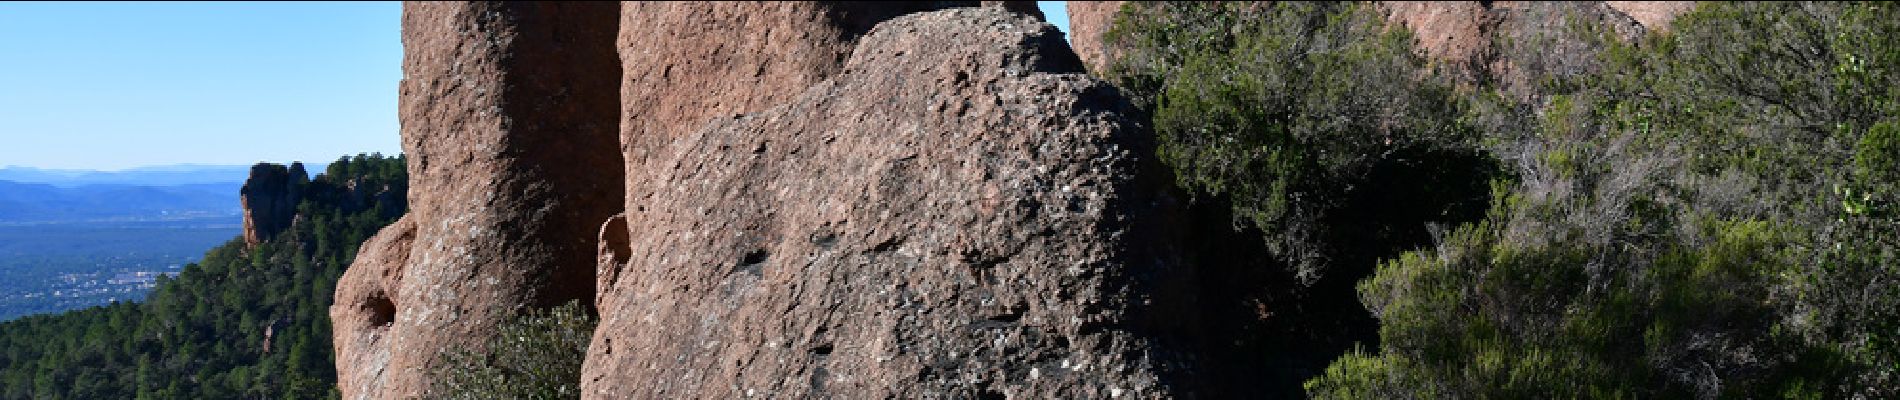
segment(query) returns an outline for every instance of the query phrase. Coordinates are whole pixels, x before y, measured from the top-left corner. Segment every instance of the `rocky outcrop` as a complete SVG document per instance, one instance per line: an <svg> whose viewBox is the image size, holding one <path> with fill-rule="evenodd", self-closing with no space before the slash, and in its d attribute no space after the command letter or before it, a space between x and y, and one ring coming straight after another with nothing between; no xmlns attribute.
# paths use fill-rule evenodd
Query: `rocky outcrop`
<svg viewBox="0 0 1900 400"><path fill-rule="evenodd" d="M619 67L614 48L618 3L417 2L405 4L403 13L404 69L399 112L410 177L409 214L374 238L341 280L333 309L341 390L348 398L408 398L427 395L427 374L447 348L480 349L499 322L525 307L548 307L593 297L595 240L601 222L621 209L621 164L618 148Z"/></svg>
<svg viewBox="0 0 1900 400"><path fill-rule="evenodd" d="M524 308L550 307L574 299L593 305L597 253L602 222L624 208L625 158L643 156L643 140L668 140L716 118L764 109L839 71L855 40L883 20L917 11L978 4L974 2L624 3L407 3L404 8L405 77L401 100L402 136L412 182L409 214L372 240L340 283L333 312L341 391L349 398L402 398L429 395L428 373L446 348L478 349L497 322ZM1035 10L1029 2L992 2L1003 9Z"/></svg>
<svg viewBox="0 0 1900 400"><path fill-rule="evenodd" d="M1039 21L1046 21L1047 19L1038 6L1036 1L980 1L982 7L999 7L1011 12L1027 15L1032 17Z"/></svg>
<svg viewBox="0 0 1900 400"><path fill-rule="evenodd" d="M288 168L280 164L258 163L253 166L249 176L240 190L240 200L243 212L243 226L242 235L247 247L254 247L289 228L296 214L296 210L304 184L310 180L301 163L294 163Z"/></svg>
<svg viewBox="0 0 1900 400"><path fill-rule="evenodd" d="M1150 397L1188 388L1193 362L1169 345L1176 336L1158 321L1190 321L1184 287L1194 271L1179 261L1174 236L1160 233L1176 204L1160 190L1169 184L1147 156L1148 137L1116 90L1086 75L1056 29L1022 14L968 8L907 15L882 23L861 39L843 67L809 88L780 96L781 105L757 113L727 116L658 142L630 163L628 211L605 228L598 306L601 318L582 373L583 394L592 398L881 397Z"/></svg>
<svg viewBox="0 0 1900 400"><path fill-rule="evenodd" d="M1694 9L1695 1L1604 1L1608 6L1630 17L1648 29L1658 31L1667 31L1669 23L1677 17Z"/></svg>
<svg viewBox="0 0 1900 400"><path fill-rule="evenodd" d="M977 6L978 2L625 2L622 10L617 44L622 68L620 123L621 141L629 181L644 172L638 169L653 149L704 126L705 122L742 113L755 112L776 105L840 71L856 40L884 20L909 13L959 6Z"/></svg>
<svg viewBox="0 0 1900 400"><path fill-rule="evenodd" d="M1105 46L1102 36L1112 27L1116 13L1122 8L1124 1L1070 1L1066 3L1069 20L1069 41L1074 50L1091 70L1099 73L1109 59L1107 52L1112 49Z"/></svg>
<svg viewBox="0 0 1900 400"><path fill-rule="evenodd" d="M361 245L355 260L338 283L335 301L330 311L332 323L335 360L338 368L338 386L347 398L388 397L403 390L391 386L389 368L392 356L389 336L397 311L395 303L416 235L416 226L411 217L405 216L379 232Z"/></svg>
<svg viewBox="0 0 1900 400"><path fill-rule="evenodd" d="M1385 12L1387 19L1411 29L1420 50L1432 57L1457 63L1482 63L1481 57L1489 52L1491 45L1491 31L1496 23L1496 16L1490 12L1496 3L1469 1L1385 1L1377 3Z"/></svg>
<svg viewBox="0 0 1900 400"><path fill-rule="evenodd" d="M1412 30L1422 51L1447 67L1446 71L1465 83L1494 82L1507 93L1526 99L1535 96L1537 81L1543 78L1575 75L1594 68L1596 43L1578 35L1571 23L1591 24L1626 41L1634 41L1648 32L1665 30L1674 17L1692 9L1694 2L1646 1L1614 2L1473 2L1385 1L1377 3L1388 19Z"/></svg>

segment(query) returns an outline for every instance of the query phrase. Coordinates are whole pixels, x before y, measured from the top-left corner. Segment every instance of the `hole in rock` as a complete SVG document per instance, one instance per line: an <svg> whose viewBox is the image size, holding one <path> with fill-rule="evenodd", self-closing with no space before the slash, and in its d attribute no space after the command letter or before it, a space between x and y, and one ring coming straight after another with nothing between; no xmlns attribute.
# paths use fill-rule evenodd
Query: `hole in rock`
<svg viewBox="0 0 1900 400"><path fill-rule="evenodd" d="M763 264L769 257L770 253L763 249L757 249L744 254L735 266L735 270L750 273L754 275L761 275Z"/></svg>
<svg viewBox="0 0 1900 400"><path fill-rule="evenodd" d="M396 310L394 305L389 298L378 296L368 300L364 307L368 313L370 322L372 327L386 327L392 324Z"/></svg>

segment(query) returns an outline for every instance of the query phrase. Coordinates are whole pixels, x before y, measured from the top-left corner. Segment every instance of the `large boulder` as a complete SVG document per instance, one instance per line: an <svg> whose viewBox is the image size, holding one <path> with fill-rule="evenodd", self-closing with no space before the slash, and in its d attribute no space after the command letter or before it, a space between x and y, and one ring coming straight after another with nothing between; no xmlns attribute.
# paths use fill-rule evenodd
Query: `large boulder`
<svg viewBox="0 0 1900 400"><path fill-rule="evenodd" d="M415 2L404 4L402 29L405 52L399 114L410 176L409 215L374 238L341 280L333 308L340 387L347 398L408 398L428 395L428 374L448 349L481 350L497 324L525 308L541 308L593 297L597 229L621 208L622 183L617 124L619 66L614 49L618 3Z"/></svg>
<svg viewBox="0 0 1900 400"><path fill-rule="evenodd" d="M680 128L629 158L628 210L623 218L607 224L603 236L598 300L600 318L582 373L583 394L592 398L736 398L740 396L882 398L1147 396L1192 389L1193 360L1174 349L1194 310L1186 287L1194 271L1179 260L1178 235L1166 231L1178 208L1161 167L1147 158L1150 136L1111 86L1082 74L1082 66L1052 25L990 7L908 14L877 25L857 43L839 70L790 68L763 56L730 52L725 57L761 57L744 82L811 82L814 86L770 96L719 102L728 113L739 105L782 104L754 114L722 115L697 129ZM721 66L708 76L672 69L683 80L728 77ZM629 85L628 108L648 97ZM730 82L707 81L712 93Z"/></svg>

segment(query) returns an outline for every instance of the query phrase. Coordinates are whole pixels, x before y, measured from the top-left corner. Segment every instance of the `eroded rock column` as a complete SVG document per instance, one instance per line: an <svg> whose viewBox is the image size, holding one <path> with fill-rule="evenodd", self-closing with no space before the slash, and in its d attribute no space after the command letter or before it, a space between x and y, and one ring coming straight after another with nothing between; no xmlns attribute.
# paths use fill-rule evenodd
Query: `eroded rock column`
<svg viewBox="0 0 1900 400"><path fill-rule="evenodd" d="M309 181L302 163L294 163L288 168L282 165L266 163L258 163L253 166L245 183L240 190L240 201L243 212L243 224L242 235L247 247L254 247L289 228L295 216L303 185Z"/></svg>
<svg viewBox="0 0 1900 400"><path fill-rule="evenodd" d="M614 49L619 3L410 2L403 9L404 74L400 103L401 133L411 179L408 215L373 238L342 280L333 309L340 385L346 398L408 398L428 395L428 373L448 349L480 350L500 321L525 308L554 306L572 300L591 301L594 290L595 240L602 222L622 208L622 164L618 143L619 65Z"/></svg>

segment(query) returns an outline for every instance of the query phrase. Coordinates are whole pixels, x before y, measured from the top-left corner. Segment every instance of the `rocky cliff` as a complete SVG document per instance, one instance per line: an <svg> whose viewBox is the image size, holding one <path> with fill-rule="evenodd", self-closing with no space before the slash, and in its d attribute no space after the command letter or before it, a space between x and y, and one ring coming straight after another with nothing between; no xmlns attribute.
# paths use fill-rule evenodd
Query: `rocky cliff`
<svg viewBox="0 0 1900 400"><path fill-rule="evenodd" d="M294 163L288 167L279 164L259 163L252 167L249 176L240 190L240 201L243 212L243 225L242 236L247 246L255 246L288 229L296 215L296 208L302 193L302 187L310 178L301 163Z"/></svg>

